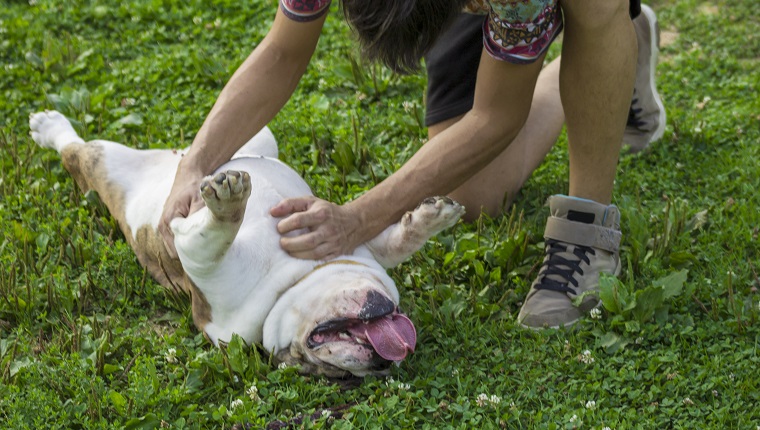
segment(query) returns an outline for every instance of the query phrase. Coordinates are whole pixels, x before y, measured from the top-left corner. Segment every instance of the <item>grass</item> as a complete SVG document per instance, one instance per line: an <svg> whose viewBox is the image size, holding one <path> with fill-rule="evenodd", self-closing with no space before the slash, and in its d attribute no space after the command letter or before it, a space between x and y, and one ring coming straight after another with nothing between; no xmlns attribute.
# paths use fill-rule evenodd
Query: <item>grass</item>
<svg viewBox="0 0 760 430"><path fill-rule="evenodd" d="M337 383L272 366L265 355L234 341L225 349L214 349L194 329L185 299L170 296L142 271L112 220L92 196L82 196L54 154L37 148L28 136L28 113L55 107L78 121L79 132L147 149L188 145L228 76L265 34L274 14L275 2L187 1L70 2L5 0L0 5L0 181L2 229L0 248L0 428L282 428L287 425L306 428L717 428L754 429L760 427L759 287L760 155L760 26L754 0L660 0L653 3L666 36L657 78L670 116L665 137L644 154L621 158L614 196L623 213L624 270L618 281L605 279L605 310L599 319L588 319L571 331L534 332L517 329L514 319L540 261L546 197L567 190L566 144L563 137L527 185L517 205L502 217L461 225L431 241L423 251L391 273L401 286L402 304L419 328L418 351L394 370L390 379L367 378L359 384ZM397 77L383 68L362 63L337 10L332 11L314 60L293 98L272 124L285 160L303 174L318 195L340 203L357 196L400 166L422 144L423 76Z"/></svg>

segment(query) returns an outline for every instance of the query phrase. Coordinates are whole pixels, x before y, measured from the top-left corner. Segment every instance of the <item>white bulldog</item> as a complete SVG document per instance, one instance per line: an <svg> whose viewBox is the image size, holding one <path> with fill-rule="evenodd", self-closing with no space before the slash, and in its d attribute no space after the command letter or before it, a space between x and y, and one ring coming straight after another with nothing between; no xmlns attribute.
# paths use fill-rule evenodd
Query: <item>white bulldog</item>
<svg viewBox="0 0 760 430"><path fill-rule="evenodd" d="M31 136L39 145L59 151L64 165L83 191L95 190L109 209L141 263L162 286L191 295L193 321L212 343L228 342L235 332L249 343L260 343L280 362L301 366L301 371L335 377L386 373L390 363L402 360L415 348L416 332L413 323L398 310L399 295L396 286L384 269L400 263L422 246L430 236L454 224L464 212L464 207L446 198L430 198L352 254L324 262L292 258L280 248L276 222L268 210L284 198L312 194L308 186L298 174L277 159L277 142L266 127L202 184L199 190L207 206L186 218L176 218L171 223L179 260L171 258L156 230L164 204L168 197L182 152L169 150L135 150L117 143L100 140L84 143L64 116L54 110L30 115Z"/></svg>

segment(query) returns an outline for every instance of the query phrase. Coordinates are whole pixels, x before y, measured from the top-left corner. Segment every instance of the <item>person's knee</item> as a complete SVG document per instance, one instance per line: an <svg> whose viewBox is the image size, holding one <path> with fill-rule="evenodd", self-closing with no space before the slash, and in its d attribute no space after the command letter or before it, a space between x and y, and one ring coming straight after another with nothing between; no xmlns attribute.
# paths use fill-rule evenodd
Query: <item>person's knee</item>
<svg viewBox="0 0 760 430"><path fill-rule="evenodd" d="M622 18L629 19L629 0L569 0L560 2L562 7L566 23L571 26L592 30L603 28L613 23Z"/></svg>

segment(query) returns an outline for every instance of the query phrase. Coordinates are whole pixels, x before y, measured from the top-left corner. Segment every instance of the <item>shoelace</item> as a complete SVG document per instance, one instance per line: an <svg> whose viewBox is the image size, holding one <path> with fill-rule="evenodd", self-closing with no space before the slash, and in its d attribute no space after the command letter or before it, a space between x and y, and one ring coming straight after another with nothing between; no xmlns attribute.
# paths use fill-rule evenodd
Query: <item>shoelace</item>
<svg viewBox="0 0 760 430"><path fill-rule="evenodd" d="M629 111L627 122L627 126L635 127L638 128L646 124L643 120L638 117L641 112L643 108L635 108L638 102L638 98L633 98Z"/></svg>
<svg viewBox="0 0 760 430"><path fill-rule="evenodd" d="M591 247L576 245L572 254L579 258L576 261L570 260L558 254L568 252L568 244L552 239L547 239L546 244L546 253L550 256L542 266L541 275L541 281L534 287L537 289L542 289L575 294L578 286L578 281L573 277L576 272L583 276L583 270L579 267L582 261L590 265L590 260L587 254L595 255L595 250ZM560 282L549 278L548 275L555 275L565 280L566 282ZM565 266L569 269L563 269L558 266Z"/></svg>

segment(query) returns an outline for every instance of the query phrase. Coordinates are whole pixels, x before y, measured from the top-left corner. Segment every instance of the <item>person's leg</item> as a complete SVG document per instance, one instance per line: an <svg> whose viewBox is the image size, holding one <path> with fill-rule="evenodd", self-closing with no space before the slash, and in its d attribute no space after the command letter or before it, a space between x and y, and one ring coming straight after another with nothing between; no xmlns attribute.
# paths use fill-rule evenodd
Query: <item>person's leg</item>
<svg viewBox="0 0 760 430"><path fill-rule="evenodd" d="M636 60L636 38L629 14L629 0L561 0L565 22L565 31L560 79L560 92L566 118L570 164L570 179L569 196L552 196L549 201L550 213L544 234L546 253L542 267L527 296L518 316L520 324L529 328L558 327L572 325L587 312L600 304L598 295L600 274L605 273L617 275L620 270L619 247L621 238L619 209L610 204L619 154L633 91Z"/></svg>
<svg viewBox="0 0 760 430"><path fill-rule="evenodd" d="M663 136L666 124L666 112L656 86L655 73L659 50L659 27L656 15L652 9L645 5L641 5L637 0L632 0L631 5L636 5L639 13L633 21L636 33L638 45L638 53L636 77L633 98L623 139L624 144L628 146L629 152L634 153L646 149L650 144Z"/></svg>
<svg viewBox="0 0 760 430"><path fill-rule="evenodd" d="M560 92L566 117L569 146L570 170L570 195L595 201L604 204L610 204L620 147L632 97L637 53L636 36L629 15L629 0L562 0L565 23L565 33L563 41L563 57L560 78Z"/></svg>
<svg viewBox="0 0 760 430"><path fill-rule="evenodd" d="M517 194L534 170L538 167L557 140L564 122L564 116L559 99L559 61L555 60L544 68L538 78L529 116L521 131L507 148L487 166L454 191L448 196L467 207L465 219L471 221L477 219L483 212L493 217L498 215L513 202ZM444 130L462 117L458 116L429 126L429 134L431 138Z"/></svg>
<svg viewBox="0 0 760 430"><path fill-rule="evenodd" d="M518 192L554 144L564 122L558 85L559 63L558 58L543 70L537 84L530 115L524 128L505 152L474 177L449 195L469 209L465 220L473 221L482 213L496 217L513 202ZM471 107L482 38L482 16L462 14L426 57L428 80L426 122L430 139L459 120ZM653 69L657 54L657 45L639 46L639 60L636 71L636 94L629 110L636 116L629 116L624 140L634 150L641 149L660 136L664 121L664 112L653 78ZM650 41L655 36L656 18L653 12L640 15L640 1L631 0L629 14L634 21L638 40Z"/></svg>

